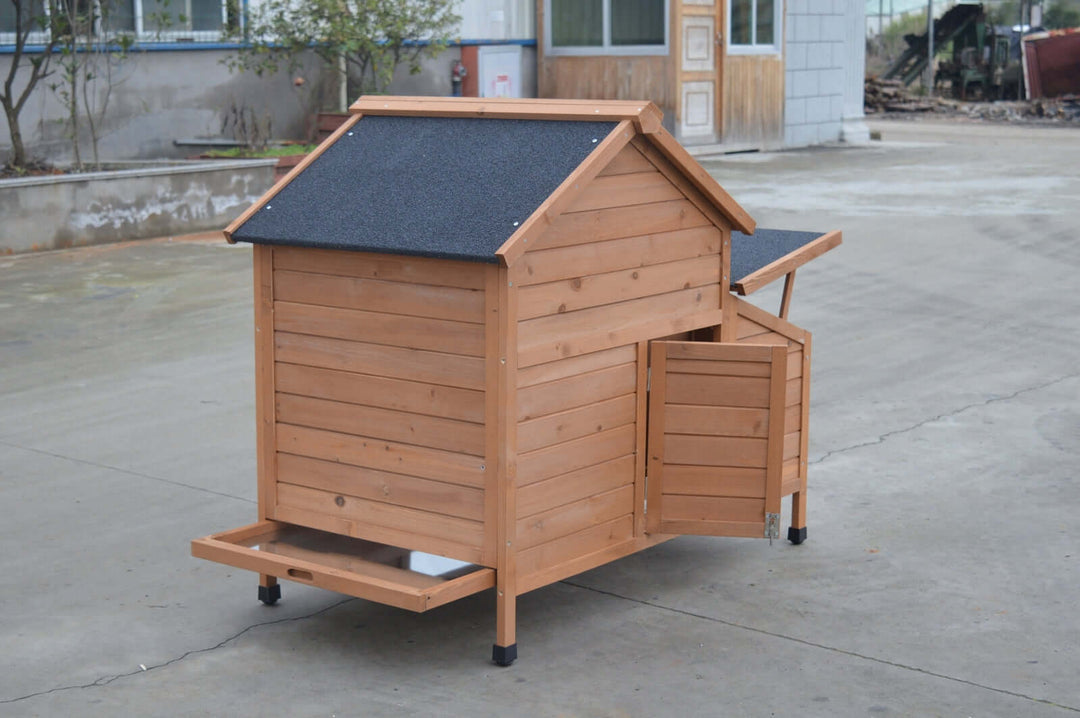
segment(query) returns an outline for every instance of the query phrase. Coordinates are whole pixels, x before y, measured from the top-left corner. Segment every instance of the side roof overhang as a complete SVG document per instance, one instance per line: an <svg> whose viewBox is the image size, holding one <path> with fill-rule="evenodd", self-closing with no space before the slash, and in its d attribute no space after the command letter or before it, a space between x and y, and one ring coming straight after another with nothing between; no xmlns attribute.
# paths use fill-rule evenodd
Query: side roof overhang
<svg viewBox="0 0 1080 718"><path fill-rule="evenodd" d="M306 237L293 240L260 238L247 231L246 224L260 213L264 213L257 221L269 224L264 211L270 209L272 201L327 150L346 136L351 136L356 125L363 117L455 118L477 121L484 119L615 123L602 139L596 138L594 147L562 180L523 221L515 222L513 229L492 254L459 257L451 253L430 252L434 256L499 262L509 266L523 254L531 238L536 238L570 205L578 194L626 145L639 136L647 142L738 230L746 234L754 233L755 221L661 125L662 113L653 102L582 100L531 100L499 98L388 97L364 96L350 107L352 117L303 162L225 229L228 242L243 241L324 246ZM395 251L391 248L352 247L369 251ZM401 247L403 254L425 254L413 248ZM344 245L326 244L330 248L351 248ZM309 196L307 201L318 201L318 197ZM543 122L536 126L551 126Z"/></svg>

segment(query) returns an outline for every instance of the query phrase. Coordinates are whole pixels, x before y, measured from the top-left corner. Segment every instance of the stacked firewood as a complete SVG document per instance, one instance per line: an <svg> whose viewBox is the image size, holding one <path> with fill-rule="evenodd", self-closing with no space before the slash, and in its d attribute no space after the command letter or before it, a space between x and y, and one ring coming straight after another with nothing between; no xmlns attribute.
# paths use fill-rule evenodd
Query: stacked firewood
<svg viewBox="0 0 1080 718"><path fill-rule="evenodd" d="M921 98L910 95L901 81L891 79L887 80L871 76L866 78L864 88L864 106L866 114L871 114L885 112L926 112L935 110L938 104L934 99Z"/></svg>

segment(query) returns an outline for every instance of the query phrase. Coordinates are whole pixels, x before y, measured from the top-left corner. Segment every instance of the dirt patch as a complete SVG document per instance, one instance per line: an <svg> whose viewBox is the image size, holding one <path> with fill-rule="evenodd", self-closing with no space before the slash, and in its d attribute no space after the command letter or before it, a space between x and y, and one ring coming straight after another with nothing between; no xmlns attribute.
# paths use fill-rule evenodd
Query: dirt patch
<svg viewBox="0 0 1080 718"><path fill-rule="evenodd" d="M0 179L10 179L26 177L57 175L67 174L65 170L43 162L29 162L25 167L18 168L6 163L0 167Z"/></svg>

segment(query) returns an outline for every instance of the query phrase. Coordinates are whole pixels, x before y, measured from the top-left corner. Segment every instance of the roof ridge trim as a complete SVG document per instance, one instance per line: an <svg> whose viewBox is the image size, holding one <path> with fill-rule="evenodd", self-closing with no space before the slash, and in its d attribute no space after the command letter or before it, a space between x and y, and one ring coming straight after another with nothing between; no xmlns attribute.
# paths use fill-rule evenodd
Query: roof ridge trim
<svg viewBox="0 0 1080 718"><path fill-rule="evenodd" d="M540 120L584 121L632 121L639 133L650 134L660 130L663 113L652 101L491 98L420 97L398 96L362 96L350 106L350 113L373 116L380 115Z"/></svg>

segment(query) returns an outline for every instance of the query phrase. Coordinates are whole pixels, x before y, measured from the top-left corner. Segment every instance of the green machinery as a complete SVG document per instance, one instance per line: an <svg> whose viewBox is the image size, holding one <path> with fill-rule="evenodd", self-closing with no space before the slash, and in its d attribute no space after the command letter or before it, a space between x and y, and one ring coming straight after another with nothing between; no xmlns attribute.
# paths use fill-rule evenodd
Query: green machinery
<svg viewBox="0 0 1080 718"><path fill-rule="evenodd" d="M988 23L983 5L962 3L951 8L934 23L934 47L945 49L951 44L952 52L948 59L940 60L934 75L934 87L948 83L953 96L960 99L1003 99L1020 97L1021 69L1019 58L1019 33L1007 27L999 27ZM910 34L905 36L908 47L883 75L883 79L899 79L907 86L925 73L927 59L927 32L920 35Z"/></svg>

